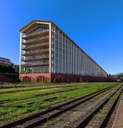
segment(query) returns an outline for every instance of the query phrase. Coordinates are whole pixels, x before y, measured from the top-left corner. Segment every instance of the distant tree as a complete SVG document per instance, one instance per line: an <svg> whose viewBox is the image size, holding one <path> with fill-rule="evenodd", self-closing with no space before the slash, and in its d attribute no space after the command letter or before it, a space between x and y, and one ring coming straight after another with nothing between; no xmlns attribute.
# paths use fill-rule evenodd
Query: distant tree
<svg viewBox="0 0 123 128"><path fill-rule="evenodd" d="M13 69L11 66L7 65L0 65L0 73L15 73L14 67Z"/></svg>
<svg viewBox="0 0 123 128"><path fill-rule="evenodd" d="M122 73L118 75L118 79L119 79L123 78L123 73Z"/></svg>
<svg viewBox="0 0 123 128"><path fill-rule="evenodd" d="M107 76L111 77L114 75L110 74Z"/></svg>
<svg viewBox="0 0 123 128"><path fill-rule="evenodd" d="M123 73L117 73L119 74L115 74L114 77L118 79L122 79L123 77Z"/></svg>
<svg viewBox="0 0 123 128"><path fill-rule="evenodd" d="M19 65L16 65L15 68L15 73L19 74Z"/></svg>

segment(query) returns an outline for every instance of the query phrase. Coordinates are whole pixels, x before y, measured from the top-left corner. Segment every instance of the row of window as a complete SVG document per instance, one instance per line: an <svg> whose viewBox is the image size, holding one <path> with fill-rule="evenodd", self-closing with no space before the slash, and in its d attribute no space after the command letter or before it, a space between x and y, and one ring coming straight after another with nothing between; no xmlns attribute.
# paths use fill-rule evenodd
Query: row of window
<svg viewBox="0 0 123 128"><path fill-rule="evenodd" d="M49 47L45 47L47 48L41 48L37 50L37 49L24 52L27 54L35 53L38 52L45 51L49 50Z"/></svg>
<svg viewBox="0 0 123 128"><path fill-rule="evenodd" d="M35 72L40 73L50 72L49 71L49 66L40 66L36 67L27 67L25 68L21 67L21 73L27 73L25 72L30 73L37 73Z"/></svg>
<svg viewBox="0 0 123 128"><path fill-rule="evenodd" d="M24 49L25 47L24 52L26 48L26 50L28 50L33 51L39 49L44 49L49 48L48 44L50 43L46 43L44 44L40 44L33 46L28 46L24 47Z"/></svg>
<svg viewBox="0 0 123 128"><path fill-rule="evenodd" d="M38 65L42 64L49 63L49 60L40 60L42 61L37 61L33 62L35 61L29 62L25 62L25 64L34 65Z"/></svg>
<svg viewBox="0 0 123 128"><path fill-rule="evenodd" d="M88 74L89 75L93 74L97 75L95 74L100 75L100 70L94 69L90 67L91 68L87 67L81 68L77 68L77 66L72 67L71 65L70 65L66 67L65 66L64 64L63 66L61 65L58 66L58 65L54 66L53 67L53 72L58 73L67 73L80 74Z"/></svg>
<svg viewBox="0 0 123 128"><path fill-rule="evenodd" d="M50 37L48 36L38 36L38 37L27 39L29 40L23 40L23 43L26 43L34 41L42 40ZM35 45L35 43L33 44L29 44L31 45Z"/></svg>
<svg viewBox="0 0 123 128"><path fill-rule="evenodd" d="M41 54L43 55L36 55L29 57L23 57L21 58L27 60L32 59L38 59L42 58L49 57L49 54L44 54L46 55Z"/></svg>
<svg viewBox="0 0 123 128"><path fill-rule="evenodd" d="M46 30L50 29L49 28L44 26L45 27L37 27L37 28L32 30L30 33L30 34L40 32Z"/></svg>

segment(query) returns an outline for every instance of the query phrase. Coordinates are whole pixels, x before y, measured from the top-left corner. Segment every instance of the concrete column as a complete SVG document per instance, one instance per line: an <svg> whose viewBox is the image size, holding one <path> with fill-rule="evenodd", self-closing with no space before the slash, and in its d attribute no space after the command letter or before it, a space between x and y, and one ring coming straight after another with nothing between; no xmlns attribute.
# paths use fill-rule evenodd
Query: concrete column
<svg viewBox="0 0 123 128"><path fill-rule="evenodd" d="M77 46L77 74L79 74L79 48Z"/></svg>
<svg viewBox="0 0 123 128"><path fill-rule="evenodd" d="M51 34L51 22L49 25L49 73L51 73L51 37L52 39Z"/></svg>
<svg viewBox="0 0 123 128"><path fill-rule="evenodd" d="M54 35L54 71L52 72L56 73L56 46L55 48L56 44L55 42L56 40L56 36L55 38L56 32L56 27L54 27L54 32L55 30Z"/></svg>
<svg viewBox="0 0 123 128"><path fill-rule="evenodd" d="M80 50L79 48L78 55L79 53L78 60L78 74L80 75L81 68L80 67L81 60L80 55Z"/></svg>
<svg viewBox="0 0 123 128"><path fill-rule="evenodd" d="M58 74L59 72L59 29L58 31L58 56L57 61L58 59L57 67L58 65L57 72Z"/></svg>
<svg viewBox="0 0 123 128"><path fill-rule="evenodd" d="M75 74L75 44L73 47L73 74Z"/></svg>
<svg viewBox="0 0 123 128"><path fill-rule="evenodd" d="M65 58L65 69L64 73L66 73L66 35L65 38L65 43L64 41L65 45L65 54L64 52Z"/></svg>
<svg viewBox="0 0 123 128"><path fill-rule="evenodd" d="M77 60L78 62L77 57L77 45L76 47L76 65L75 63L76 67L75 65L76 69L76 75L77 73Z"/></svg>
<svg viewBox="0 0 123 128"><path fill-rule="evenodd" d="M21 72L21 62L22 50L22 33L20 33L20 49L19 62L19 75Z"/></svg>
<svg viewBox="0 0 123 128"><path fill-rule="evenodd" d="M55 27L53 25L52 32L52 38L54 39L51 40L52 42L51 46L52 48L51 54L52 52L52 59L51 57L52 61L51 66L52 67L52 71L50 72L54 73L55 71ZM52 45L53 45L53 46L52 47Z"/></svg>
<svg viewBox="0 0 123 128"><path fill-rule="evenodd" d="M62 59L61 57L62 63L62 67L61 71L63 74L63 67L64 69L63 64L63 32L62 35Z"/></svg>
<svg viewBox="0 0 123 128"><path fill-rule="evenodd" d="M70 54L71 58L70 62L71 64L70 63L71 67L70 73L72 74L72 42L70 42Z"/></svg>

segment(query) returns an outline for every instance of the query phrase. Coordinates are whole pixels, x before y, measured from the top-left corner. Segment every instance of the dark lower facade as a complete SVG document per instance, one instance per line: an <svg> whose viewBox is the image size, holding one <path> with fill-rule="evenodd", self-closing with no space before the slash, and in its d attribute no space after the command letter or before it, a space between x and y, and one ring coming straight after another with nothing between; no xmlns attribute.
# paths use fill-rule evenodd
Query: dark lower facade
<svg viewBox="0 0 123 128"><path fill-rule="evenodd" d="M43 82L52 83L67 82L65 83L74 82L107 82L116 81L116 79L111 77L103 77L91 76L77 75L69 74L65 74L57 73L59 74L53 73L33 73L31 74L20 74L20 80L23 82Z"/></svg>

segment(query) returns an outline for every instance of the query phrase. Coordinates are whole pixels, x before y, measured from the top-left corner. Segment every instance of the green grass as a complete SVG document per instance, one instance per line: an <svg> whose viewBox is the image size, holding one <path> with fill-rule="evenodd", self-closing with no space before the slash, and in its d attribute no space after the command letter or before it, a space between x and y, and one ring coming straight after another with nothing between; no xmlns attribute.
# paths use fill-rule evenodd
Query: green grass
<svg viewBox="0 0 123 128"><path fill-rule="evenodd" d="M53 84L49 83L35 82L28 82L30 83L25 82L27 83L23 82L9 83L4 82L0 82L0 88L8 88L12 87L10 88L16 87L14 88L22 86L20 87L26 87L30 86L28 87L32 86L36 85L35 86L39 85L44 86L53 86L58 85L56 86L60 85L59 86L63 85L67 85L70 83L65 83ZM75 84L74 82L73 84ZM72 83L71 82L71 84L72 84Z"/></svg>
<svg viewBox="0 0 123 128"><path fill-rule="evenodd" d="M99 113L94 116L99 119L102 119L107 115L103 113Z"/></svg>
<svg viewBox="0 0 123 128"><path fill-rule="evenodd" d="M82 96L87 94L101 89L115 84L117 83L108 83L104 82L106 83L80 83L62 84L50 84L45 84L45 86L42 84L33 84L30 86L26 86L25 88L24 84L22 87L14 87L15 85L12 86L12 88L1 88L0 91L0 123L1 125L12 120L18 119L28 115L42 110L55 105L66 100L72 99L73 98Z"/></svg>

